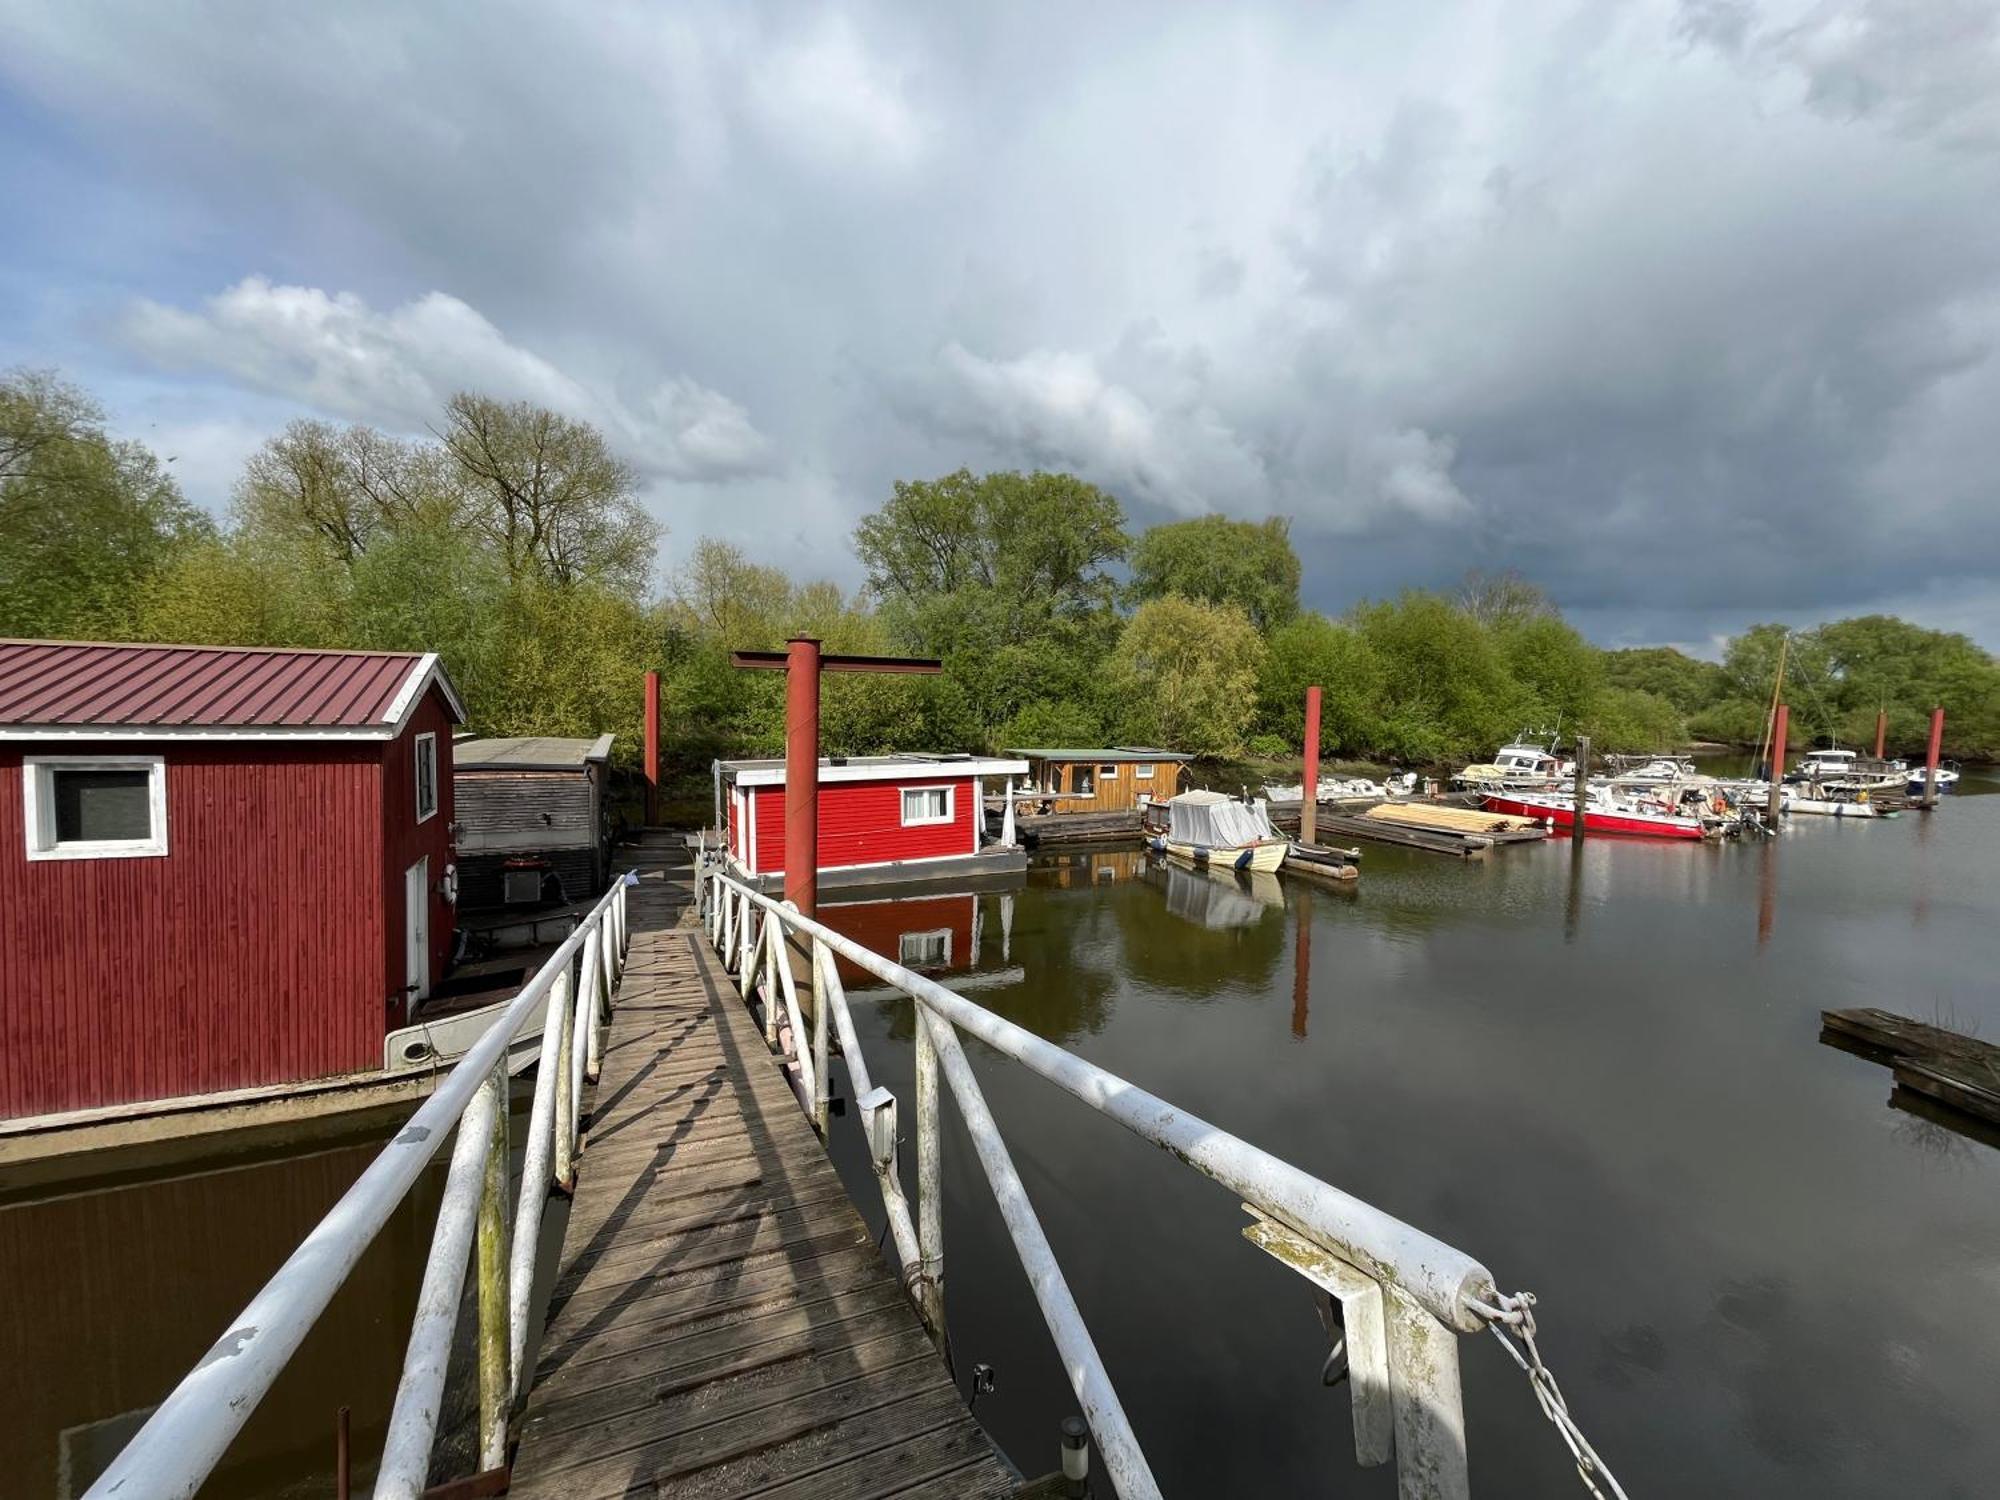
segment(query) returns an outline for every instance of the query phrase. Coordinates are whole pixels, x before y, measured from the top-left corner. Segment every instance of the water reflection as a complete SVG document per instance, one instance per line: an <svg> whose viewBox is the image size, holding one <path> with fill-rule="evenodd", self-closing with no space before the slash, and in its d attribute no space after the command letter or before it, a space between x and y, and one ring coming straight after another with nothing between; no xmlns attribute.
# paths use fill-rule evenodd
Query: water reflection
<svg viewBox="0 0 2000 1500"><path fill-rule="evenodd" d="M2000 832L2000 798L1973 795L1929 817L1842 826L1801 820L1775 841L1694 847L1605 839L1526 846L1470 862L1371 848L1360 883L1336 899L1282 876L1275 892L1126 855L1113 866L1081 855L1032 868L1017 901L1011 953L1021 981L977 997L1138 1083L1463 1247L1544 1300L1544 1347L1595 1440L1633 1492L1869 1497L1885 1493L1985 1493L2000 1456L1983 1395L2000 1382L2000 1307L1987 1295L2000 1224L2000 1157L1892 1098L1880 1069L1814 1044L1821 1008L1897 1004L1913 993L1957 1008L1965 1030L2000 1035L1990 962L2000 894L1985 875ZM983 1087L1160 1478L1172 1492L1394 1494L1394 1477L1352 1468L1344 1410L1315 1381L1324 1346L1293 1277L1245 1268L1235 1201L1021 1070L973 1049ZM1016 1455L1034 1455L1073 1402L964 1140L946 1152L956 1347L1004 1372L979 1415ZM1498 1351L1468 1343L1462 1355L1476 1492L1487 1498L1562 1494L1576 1476ZM899 1096L909 1083L899 1015L869 1012L870 1066Z"/></svg>

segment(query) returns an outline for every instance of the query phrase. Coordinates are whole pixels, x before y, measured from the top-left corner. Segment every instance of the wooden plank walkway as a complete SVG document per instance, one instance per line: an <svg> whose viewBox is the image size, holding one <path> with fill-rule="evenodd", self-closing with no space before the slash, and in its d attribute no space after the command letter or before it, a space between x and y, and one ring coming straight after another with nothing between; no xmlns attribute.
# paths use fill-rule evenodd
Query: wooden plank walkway
<svg viewBox="0 0 2000 1500"><path fill-rule="evenodd" d="M628 900L632 947L612 1020L562 1256L509 1494L570 1500L632 1495L735 1497L1013 1496L1020 1484L973 1419L873 1241L739 995L697 926L678 926L691 898L689 858L662 841L641 852L641 881Z"/></svg>

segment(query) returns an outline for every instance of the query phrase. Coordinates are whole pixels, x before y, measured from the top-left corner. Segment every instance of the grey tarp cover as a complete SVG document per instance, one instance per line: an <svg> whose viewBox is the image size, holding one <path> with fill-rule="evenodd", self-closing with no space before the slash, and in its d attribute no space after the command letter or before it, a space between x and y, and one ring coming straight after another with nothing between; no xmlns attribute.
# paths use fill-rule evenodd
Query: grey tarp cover
<svg viewBox="0 0 2000 1500"><path fill-rule="evenodd" d="M1275 837L1262 801L1250 805L1212 791L1193 791L1176 796L1166 803L1170 816L1168 836L1169 841L1211 848L1228 848L1254 843Z"/></svg>

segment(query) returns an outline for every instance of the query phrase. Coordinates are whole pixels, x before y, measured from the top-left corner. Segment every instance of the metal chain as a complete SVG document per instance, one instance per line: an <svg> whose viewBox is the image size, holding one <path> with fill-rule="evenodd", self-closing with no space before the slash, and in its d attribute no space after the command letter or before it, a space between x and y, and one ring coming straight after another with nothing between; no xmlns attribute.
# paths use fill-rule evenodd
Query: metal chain
<svg viewBox="0 0 2000 1500"><path fill-rule="evenodd" d="M1526 1373L1541 1410L1562 1437L1574 1457L1580 1479L1596 1500L1606 1500L1605 1490L1599 1486L1600 1479L1615 1500L1630 1500L1571 1416L1555 1378L1543 1362L1537 1346L1533 1310L1536 1300L1531 1292L1498 1296L1496 1308L1473 1300L1471 1304L1505 1350Z"/></svg>

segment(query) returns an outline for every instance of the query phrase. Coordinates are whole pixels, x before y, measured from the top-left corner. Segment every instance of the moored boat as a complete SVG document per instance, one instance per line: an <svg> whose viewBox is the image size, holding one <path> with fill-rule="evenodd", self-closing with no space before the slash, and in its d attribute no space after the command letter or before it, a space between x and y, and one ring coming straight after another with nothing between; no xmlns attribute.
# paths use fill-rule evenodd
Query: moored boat
<svg viewBox="0 0 2000 1500"><path fill-rule="evenodd" d="M1705 818L1645 807L1613 798L1601 787L1591 787L1583 817L1583 832L1658 838L1699 840L1720 829ZM1528 792L1490 793L1483 801L1488 811L1543 821L1554 831L1573 832L1576 820L1574 799L1560 794Z"/></svg>
<svg viewBox="0 0 2000 1500"><path fill-rule="evenodd" d="M1167 828L1154 844L1170 856L1199 867L1215 867L1268 872L1277 870L1285 860L1290 842L1272 828L1268 814L1262 802L1244 802L1213 791L1190 791L1170 799L1164 804L1168 817Z"/></svg>

